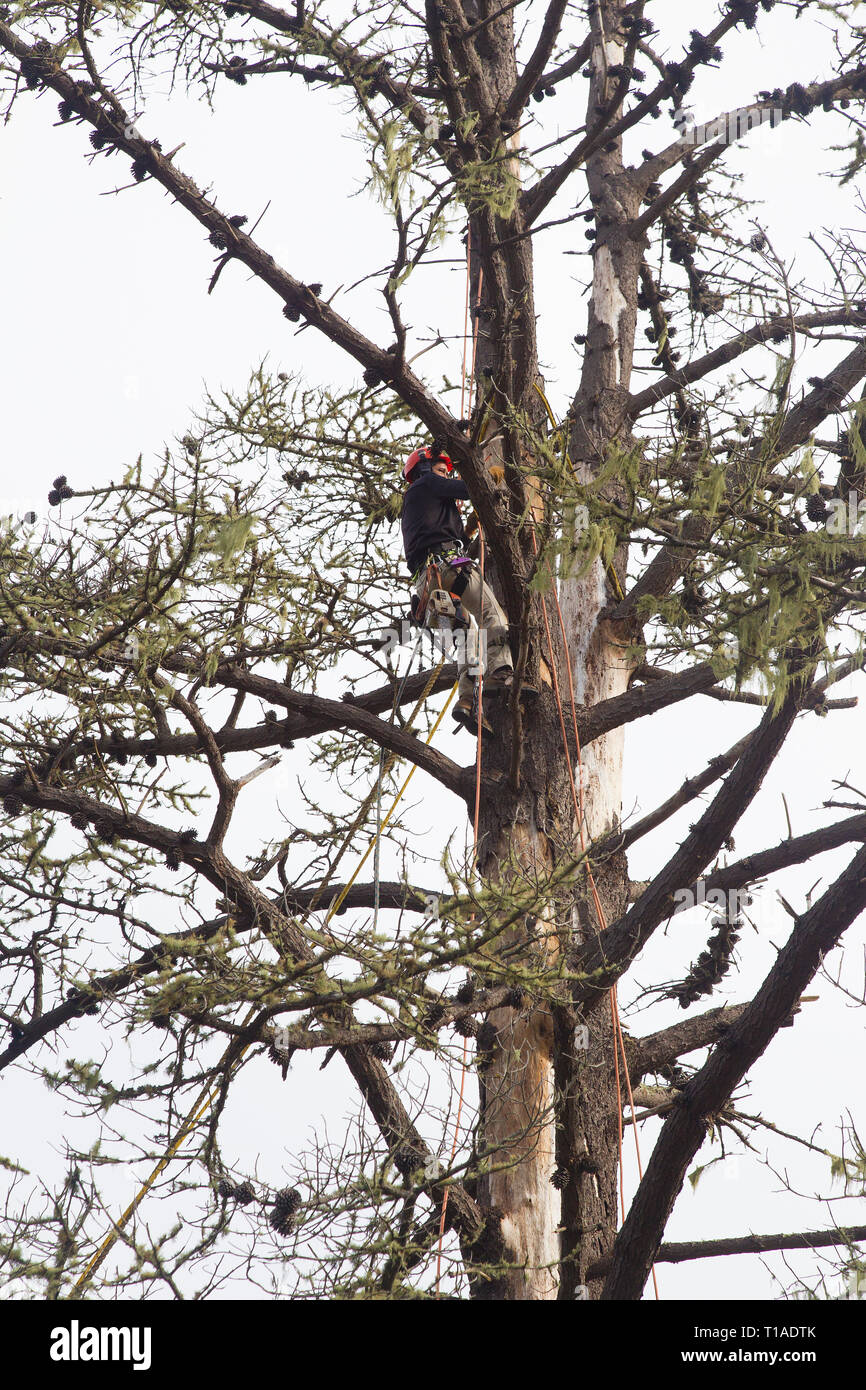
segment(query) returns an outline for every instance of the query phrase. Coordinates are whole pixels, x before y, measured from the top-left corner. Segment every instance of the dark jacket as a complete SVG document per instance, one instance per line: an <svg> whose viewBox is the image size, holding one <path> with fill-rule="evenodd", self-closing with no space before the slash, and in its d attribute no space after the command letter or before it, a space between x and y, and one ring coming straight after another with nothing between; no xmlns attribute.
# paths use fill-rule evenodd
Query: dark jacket
<svg viewBox="0 0 866 1390"><path fill-rule="evenodd" d="M455 499L467 500L469 496L465 483L458 478L447 478L431 472L416 479L408 489L404 497L402 513L402 530L406 560L410 573L414 574L424 563L429 553L454 544L466 545L467 538Z"/></svg>

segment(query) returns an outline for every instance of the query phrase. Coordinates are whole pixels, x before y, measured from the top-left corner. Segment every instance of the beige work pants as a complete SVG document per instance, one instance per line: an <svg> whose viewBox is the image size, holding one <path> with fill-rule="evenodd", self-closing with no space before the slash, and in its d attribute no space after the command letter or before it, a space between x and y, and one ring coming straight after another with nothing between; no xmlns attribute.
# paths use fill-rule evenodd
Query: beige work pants
<svg viewBox="0 0 866 1390"><path fill-rule="evenodd" d="M482 580L477 567L473 565L469 580L460 598L464 612L474 620L474 625L469 631L451 628L451 623L428 610L424 624L440 634L438 638L444 654L457 661L459 672L459 699L472 698L473 684L479 673L499 675L514 668L507 635L507 617L489 587ZM439 571L442 589L451 592L465 566L442 566ZM421 576L416 590L420 598L426 589L426 570Z"/></svg>

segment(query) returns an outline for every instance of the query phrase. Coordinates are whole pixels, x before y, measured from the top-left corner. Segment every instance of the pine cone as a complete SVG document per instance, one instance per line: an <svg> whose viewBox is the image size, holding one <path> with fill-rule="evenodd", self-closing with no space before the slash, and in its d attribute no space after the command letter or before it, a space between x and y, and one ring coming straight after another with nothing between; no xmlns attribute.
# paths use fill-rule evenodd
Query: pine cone
<svg viewBox="0 0 866 1390"><path fill-rule="evenodd" d="M287 1188L278 1192L268 1219L271 1226L279 1235L287 1236L292 1233L296 1214L302 1204L302 1198L300 1192L294 1188Z"/></svg>
<svg viewBox="0 0 866 1390"><path fill-rule="evenodd" d="M466 1038L475 1037L479 1030L479 1023L470 1015L463 1018L455 1020L453 1025L456 1033L461 1036Z"/></svg>
<svg viewBox="0 0 866 1390"><path fill-rule="evenodd" d="M421 1166L421 1159L412 1147L405 1145L397 1147L392 1158L394 1165L403 1176L408 1178L415 1169Z"/></svg>
<svg viewBox="0 0 866 1390"><path fill-rule="evenodd" d="M228 79L240 85L246 85L247 78L243 71L237 71L245 66L245 61L243 57L239 55L234 55L228 59L226 75Z"/></svg>
<svg viewBox="0 0 866 1390"><path fill-rule="evenodd" d="M800 83L792 83L786 90L784 94L784 102L785 108L801 116L809 115L814 108L815 102Z"/></svg>
<svg viewBox="0 0 866 1390"><path fill-rule="evenodd" d="M665 996L677 1000L682 1008L686 1008L702 996L711 994L715 985L719 984L730 968L734 949L743 923L737 919L730 922L720 917L712 921L714 932L707 942L707 949L699 955L697 962L692 964L686 978L667 992Z"/></svg>
<svg viewBox="0 0 866 1390"><path fill-rule="evenodd" d="M280 1048L273 1042L268 1045L267 1054L270 1060L276 1065L280 1066L283 1070L284 1078L287 1071L293 1054L296 1049L291 1047L287 1048Z"/></svg>
<svg viewBox="0 0 866 1390"><path fill-rule="evenodd" d="M20 68L21 74L25 81L28 89L33 90L39 85L40 79L40 72L38 64L30 59L23 59L20 64Z"/></svg>
<svg viewBox="0 0 866 1390"><path fill-rule="evenodd" d="M748 29L753 29L757 21L758 9L758 0L730 0L729 13L734 16Z"/></svg>
<svg viewBox="0 0 866 1390"><path fill-rule="evenodd" d="M456 1001L463 1004L470 1004L475 996L475 983L469 976L456 992Z"/></svg>
<svg viewBox="0 0 866 1390"><path fill-rule="evenodd" d="M99 1014L99 1004L94 1001L87 1002L91 998L87 993L73 987L68 990L66 995L67 1001L74 1003L76 1006L76 1011L79 1016L94 1016Z"/></svg>

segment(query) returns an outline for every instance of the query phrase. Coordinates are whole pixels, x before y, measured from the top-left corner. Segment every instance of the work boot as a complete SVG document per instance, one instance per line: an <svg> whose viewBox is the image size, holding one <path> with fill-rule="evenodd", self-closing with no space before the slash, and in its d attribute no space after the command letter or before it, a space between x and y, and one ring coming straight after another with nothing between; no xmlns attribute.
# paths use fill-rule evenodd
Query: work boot
<svg viewBox="0 0 866 1390"><path fill-rule="evenodd" d="M506 665L502 665L489 674L485 674L483 681L483 688L491 691L509 689L513 682L513 667Z"/></svg>
<svg viewBox="0 0 866 1390"><path fill-rule="evenodd" d="M473 697L467 695L459 698L452 710L452 716L458 725L466 729L477 736L478 732L478 713L476 701ZM491 734L495 731L482 712L481 723L481 730L486 733ZM459 730L455 729L455 733Z"/></svg>
<svg viewBox="0 0 866 1390"><path fill-rule="evenodd" d="M502 693L507 694L511 692L514 682L514 675L513 668L506 666L499 668L488 677L484 677L483 686L485 692L489 691L492 696ZM538 696L539 690L534 686L522 681L520 688L520 695L528 697Z"/></svg>

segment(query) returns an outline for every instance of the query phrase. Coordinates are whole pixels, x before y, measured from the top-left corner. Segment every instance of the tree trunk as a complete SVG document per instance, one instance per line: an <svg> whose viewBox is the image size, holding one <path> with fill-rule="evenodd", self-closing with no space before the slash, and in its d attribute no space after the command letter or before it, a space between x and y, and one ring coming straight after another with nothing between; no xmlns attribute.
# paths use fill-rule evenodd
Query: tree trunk
<svg viewBox="0 0 866 1390"><path fill-rule="evenodd" d="M491 1281L474 1283L474 1297L512 1300L599 1297L602 1280L587 1281L586 1270L610 1250L615 1235L619 1122L611 998L578 1017L570 1006L567 980L560 980L555 1003L490 1015L497 1039L481 1077L480 1152L491 1153L490 1170L479 1183L479 1196L498 1228L496 1244L510 1269ZM584 827L578 825L541 618L536 612L529 626L544 691L525 728L519 791L481 807L479 865L486 879L550 872L560 860L617 825L621 819L623 732L617 729L587 747L574 771ZM629 446L623 407L631 372L642 244L626 228L639 212L640 198L623 166L620 142L614 141L587 160L587 178L598 225L609 229L594 250L592 292L581 382L571 411L570 455L580 481L592 480L610 445ZM556 659L563 716L571 737L570 688L562 654L564 634L576 704L589 706L626 691L631 674L624 636L599 619L615 592L600 560L586 574L567 577L561 586L562 636L552 594L545 599ZM555 905L523 931L526 967L562 977L571 952L624 910L628 885L624 856L613 856L580 876L571 906ZM539 415L533 384L537 379L532 302L531 237L515 243L509 267L512 297L523 296L523 335L511 359L524 371L511 400L530 417ZM622 47L604 36L616 33L620 3L609 0L596 8L587 125L611 91L608 69L622 61ZM485 743L485 770L509 774L509 753L497 739ZM495 356L493 342L479 339L479 369ZM626 555L618 550L613 567L624 577ZM479 226L472 243L483 246L483 228Z"/></svg>
<svg viewBox="0 0 866 1390"><path fill-rule="evenodd" d="M617 1103L611 1011L606 1001L580 1017L570 1008L566 974L571 950L599 928L587 874L578 880L576 902L552 902L545 915L530 919L502 945L512 948L521 939L521 962L529 974L542 972L554 987L554 999L490 1014L496 1037L480 1077L479 1156L490 1154L490 1168L479 1184L479 1200L499 1224L501 1259L514 1268L473 1289L476 1298L525 1300L598 1296L602 1281L586 1284L585 1271L611 1248L616 1227ZM579 847L579 835L555 697L545 689L526 728L520 789L514 796L500 795L482 802L479 830L480 866L487 881L546 875ZM621 737L613 734L583 755L585 825L596 835L619 819L620 809ZM604 864L593 864L593 882L607 917L618 917L628 895L624 856L611 856ZM600 690L618 691L627 679L616 659L620 649L605 636L597 651L609 654L610 662L583 667L584 688L598 676ZM484 746L484 771L506 773L510 751L503 739L486 739ZM589 587L579 580L571 590Z"/></svg>

